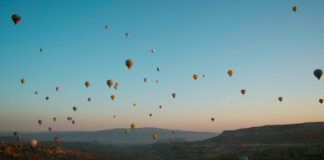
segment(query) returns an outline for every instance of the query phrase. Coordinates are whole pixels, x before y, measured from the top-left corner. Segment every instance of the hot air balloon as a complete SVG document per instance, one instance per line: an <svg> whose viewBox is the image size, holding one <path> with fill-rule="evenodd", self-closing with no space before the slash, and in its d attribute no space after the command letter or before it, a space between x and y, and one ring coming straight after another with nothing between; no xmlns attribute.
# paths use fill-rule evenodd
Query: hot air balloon
<svg viewBox="0 0 324 160"><path fill-rule="evenodd" d="M17 14L13 14L12 17L12 19L15 24L16 25L21 19L21 17Z"/></svg>
<svg viewBox="0 0 324 160"><path fill-rule="evenodd" d="M152 113L150 113L149 116L152 117Z"/></svg>
<svg viewBox="0 0 324 160"><path fill-rule="evenodd" d="M205 78L205 74L204 73L202 77Z"/></svg>
<svg viewBox="0 0 324 160"><path fill-rule="evenodd" d="M152 49L151 52L154 53L155 53L155 49Z"/></svg>
<svg viewBox="0 0 324 160"><path fill-rule="evenodd" d="M20 136L18 136L17 139L18 141L22 141L22 137Z"/></svg>
<svg viewBox="0 0 324 160"><path fill-rule="evenodd" d="M21 83L23 84L27 81L25 79L21 79Z"/></svg>
<svg viewBox="0 0 324 160"><path fill-rule="evenodd" d="M283 101L283 97L279 97L278 99L281 103Z"/></svg>
<svg viewBox="0 0 324 160"><path fill-rule="evenodd" d="M116 81L114 88L116 91L118 89L119 85L118 81L117 83Z"/></svg>
<svg viewBox="0 0 324 160"><path fill-rule="evenodd" d="M42 53L43 52L43 48L40 48L40 52Z"/></svg>
<svg viewBox="0 0 324 160"><path fill-rule="evenodd" d="M125 129L125 134L127 134L131 131L129 129Z"/></svg>
<svg viewBox="0 0 324 160"><path fill-rule="evenodd" d="M88 102L91 102L91 98L88 98Z"/></svg>
<svg viewBox="0 0 324 160"><path fill-rule="evenodd" d="M77 106L73 106L73 111L77 111L78 107L77 109Z"/></svg>
<svg viewBox="0 0 324 160"><path fill-rule="evenodd" d="M47 101L50 99L47 95L45 98L46 102Z"/></svg>
<svg viewBox="0 0 324 160"><path fill-rule="evenodd" d="M114 81L112 80L107 80L107 84L110 89L111 87L114 83Z"/></svg>
<svg viewBox="0 0 324 160"><path fill-rule="evenodd" d="M316 69L313 73L315 77L319 80L321 79L319 78L321 78L323 74L323 70L319 69Z"/></svg>
<svg viewBox="0 0 324 160"><path fill-rule="evenodd" d="M116 115L113 115L114 120L116 117Z"/></svg>
<svg viewBox="0 0 324 160"><path fill-rule="evenodd" d="M146 78L144 78L144 82L147 83L148 79Z"/></svg>
<svg viewBox="0 0 324 160"><path fill-rule="evenodd" d="M297 8L299 7L295 6L292 8L293 12L295 12L299 9Z"/></svg>
<svg viewBox="0 0 324 160"><path fill-rule="evenodd" d="M172 93L172 97L175 98L176 98L176 93Z"/></svg>
<svg viewBox="0 0 324 160"><path fill-rule="evenodd" d="M243 89L241 91L242 95L245 95L246 91L247 90Z"/></svg>
<svg viewBox="0 0 324 160"><path fill-rule="evenodd" d="M55 142L59 142L59 137L56 137L54 138Z"/></svg>
<svg viewBox="0 0 324 160"><path fill-rule="evenodd" d="M14 131L13 134L15 136L17 136L18 132L16 131Z"/></svg>
<svg viewBox="0 0 324 160"><path fill-rule="evenodd" d="M56 117L53 117L53 121L56 122Z"/></svg>
<svg viewBox="0 0 324 160"><path fill-rule="evenodd" d="M197 80L199 78L198 74L194 74L193 77L194 80Z"/></svg>
<svg viewBox="0 0 324 160"><path fill-rule="evenodd" d="M136 103L134 103L133 105L135 108L136 104Z"/></svg>
<svg viewBox="0 0 324 160"><path fill-rule="evenodd" d="M52 130L52 128L50 127L48 129L50 133Z"/></svg>
<svg viewBox="0 0 324 160"><path fill-rule="evenodd" d="M126 38L127 38L131 35L129 33L125 33Z"/></svg>
<svg viewBox="0 0 324 160"><path fill-rule="evenodd" d="M167 146L168 146L170 142L167 140L165 142L166 147Z"/></svg>
<svg viewBox="0 0 324 160"><path fill-rule="evenodd" d="M159 108L162 109L162 105L159 105Z"/></svg>
<svg viewBox="0 0 324 160"><path fill-rule="evenodd" d="M72 124L74 125L76 123L75 120L72 120Z"/></svg>
<svg viewBox="0 0 324 160"><path fill-rule="evenodd" d="M319 102L322 104L324 100L323 99L319 99Z"/></svg>
<svg viewBox="0 0 324 160"><path fill-rule="evenodd" d="M111 95L111 100L114 100L115 99L115 95Z"/></svg>
<svg viewBox="0 0 324 160"><path fill-rule="evenodd" d="M91 84L88 80L87 82L86 80L85 85L88 89L89 88Z"/></svg>
<svg viewBox="0 0 324 160"><path fill-rule="evenodd" d="M72 117L67 117L67 120L70 121L72 120Z"/></svg>
<svg viewBox="0 0 324 160"><path fill-rule="evenodd" d="M30 141L30 145L33 149L34 148L37 146L37 140L34 140L34 139Z"/></svg>
<svg viewBox="0 0 324 160"><path fill-rule="evenodd" d="M128 61L127 59L125 63L129 70L131 69L134 63L134 61L130 59L128 59Z"/></svg>
<svg viewBox="0 0 324 160"><path fill-rule="evenodd" d="M42 120L38 120L38 124L41 125L42 124Z"/></svg>
<svg viewBox="0 0 324 160"><path fill-rule="evenodd" d="M234 73L234 71L232 70L230 70L227 72L230 77L232 77L232 76Z"/></svg>
<svg viewBox="0 0 324 160"><path fill-rule="evenodd" d="M105 29L108 29L110 27L107 25L106 24Z"/></svg>
<svg viewBox="0 0 324 160"><path fill-rule="evenodd" d="M37 91L35 91L35 95L38 95L39 92Z"/></svg>
<svg viewBox="0 0 324 160"><path fill-rule="evenodd" d="M156 83L159 83L159 80L156 80Z"/></svg>
<svg viewBox="0 0 324 160"><path fill-rule="evenodd" d="M156 133L155 132L152 136L153 139L156 139L158 137Z"/></svg>
<svg viewBox="0 0 324 160"><path fill-rule="evenodd" d="M215 122L213 121L215 120L214 117L213 118L212 116L211 121Z"/></svg>
<svg viewBox="0 0 324 160"><path fill-rule="evenodd" d="M58 92L60 88L58 87L56 87L56 91Z"/></svg>
<svg viewBox="0 0 324 160"><path fill-rule="evenodd" d="M157 71L159 72L160 71L160 67L157 67Z"/></svg>
<svg viewBox="0 0 324 160"><path fill-rule="evenodd" d="M131 128L134 129L136 128L136 124L132 123L134 124L131 124Z"/></svg>

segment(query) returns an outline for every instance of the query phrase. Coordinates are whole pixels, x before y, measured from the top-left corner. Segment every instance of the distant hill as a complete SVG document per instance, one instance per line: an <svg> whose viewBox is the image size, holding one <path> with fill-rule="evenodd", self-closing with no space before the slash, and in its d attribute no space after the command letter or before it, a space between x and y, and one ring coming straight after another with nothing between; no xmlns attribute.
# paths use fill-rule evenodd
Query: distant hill
<svg viewBox="0 0 324 160"><path fill-rule="evenodd" d="M191 141L195 141L202 140L217 136L217 133L209 132L203 132L181 131L177 130L176 134L172 134L172 130L163 129L155 128L137 128L134 130L130 129L130 134L125 134L124 129L114 129L98 131L86 131L64 132L51 132L29 133L19 133L19 136L30 139L36 139L39 141L53 141L55 136L60 137L60 141L79 142L99 142L103 143L124 144L148 144L153 143L157 140L153 140L152 136L153 132L158 134L158 139L187 139ZM13 133L2 133L0 136L11 136Z"/></svg>
<svg viewBox="0 0 324 160"><path fill-rule="evenodd" d="M207 140L202 141L205 143L224 144L281 144L304 143L324 143L324 122L314 122L312 123L293 124L283 125L268 125L260 127L255 127L243 129L234 130L230 131L225 131L218 136Z"/></svg>

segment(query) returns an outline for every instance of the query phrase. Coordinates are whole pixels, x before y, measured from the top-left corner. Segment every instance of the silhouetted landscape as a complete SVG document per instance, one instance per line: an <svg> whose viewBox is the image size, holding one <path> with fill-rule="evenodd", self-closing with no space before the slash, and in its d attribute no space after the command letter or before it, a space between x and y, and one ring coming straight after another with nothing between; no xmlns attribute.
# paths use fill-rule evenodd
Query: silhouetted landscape
<svg viewBox="0 0 324 160"><path fill-rule="evenodd" d="M168 138L170 145L163 144L166 139L162 139L157 140L152 143L145 143L131 141L135 143L127 143L123 140L113 143L103 143L89 138L89 142L80 142L74 141L68 142L40 141L38 147L32 150L27 141L18 142L15 137L1 137L1 158L8 159L31 159L39 156L39 158L50 157L78 159L125 159L158 160L162 159L169 160L177 159L182 160L186 159L191 160L199 159L212 160L216 159L227 160L238 159L241 155L245 155L251 159L260 160L293 160L297 159L312 160L324 160L324 122L309 123L282 125L272 125L227 131L225 131L218 136L211 138L209 136L216 133L206 133L179 131L175 133L174 139ZM177 138L176 134L193 136L194 135L204 135L206 139L202 140L198 138L194 141L186 141L185 139ZM108 138L112 132L118 133L119 129L115 130L89 132L91 133L100 133L102 139ZM151 128L139 128L136 136L142 137L146 131L153 129ZM152 128L160 133L171 134L170 130ZM33 136L38 136L39 132ZM72 132L75 134L80 132Z"/></svg>

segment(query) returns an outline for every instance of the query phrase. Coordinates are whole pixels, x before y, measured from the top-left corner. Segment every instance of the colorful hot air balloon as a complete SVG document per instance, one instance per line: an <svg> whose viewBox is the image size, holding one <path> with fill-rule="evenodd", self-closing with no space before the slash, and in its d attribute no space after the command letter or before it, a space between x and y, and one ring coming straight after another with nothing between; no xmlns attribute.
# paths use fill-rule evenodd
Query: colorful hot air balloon
<svg viewBox="0 0 324 160"><path fill-rule="evenodd" d="M72 120L72 117L67 117L67 120L70 121Z"/></svg>
<svg viewBox="0 0 324 160"><path fill-rule="evenodd" d="M149 116L152 117L152 113L150 113Z"/></svg>
<svg viewBox="0 0 324 160"><path fill-rule="evenodd" d="M88 102L91 102L91 98L88 98Z"/></svg>
<svg viewBox="0 0 324 160"><path fill-rule="evenodd" d="M134 63L134 61L130 59L128 59L128 61L127 59L125 63L129 70L131 69Z"/></svg>
<svg viewBox="0 0 324 160"><path fill-rule="evenodd" d="M283 97L279 97L278 99L281 103L283 101Z"/></svg>
<svg viewBox="0 0 324 160"><path fill-rule="evenodd" d="M114 100L115 99L115 95L111 95L110 99L111 97L111 100Z"/></svg>
<svg viewBox="0 0 324 160"><path fill-rule="evenodd" d="M73 111L77 111L78 107L77 109L77 106L73 106Z"/></svg>
<svg viewBox="0 0 324 160"><path fill-rule="evenodd" d="M119 85L118 81L117 83L116 81L114 88L116 91L118 89Z"/></svg>
<svg viewBox="0 0 324 160"><path fill-rule="evenodd" d="M57 93L60 89L59 87L56 87L56 88Z"/></svg>
<svg viewBox="0 0 324 160"><path fill-rule="evenodd" d="M59 142L59 137L56 137L54 138L55 142Z"/></svg>
<svg viewBox="0 0 324 160"><path fill-rule="evenodd" d="M53 121L56 122L56 117L53 117Z"/></svg>
<svg viewBox="0 0 324 160"><path fill-rule="evenodd" d="M22 78L21 81L22 85L23 84L27 81L26 80Z"/></svg>
<svg viewBox="0 0 324 160"><path fill-rule="evenodd" d="M319 78L321 78L323 74L323 70L319 69L316 69L316 71L315 69L313 73L315 77L319 80L321 79Z"/></svg>
<svg viewBox="0 0 324 160"><path fill-rule="evenodd" d="M110 27L107 25L106 24L105 29L108 29Z"/></svg>
<svg viewBox="0 0 324 160"><path fill-rule="evenodd" d="M154 53L155 53L155 49L152 49L151 52Z"/></svg>
<svg viewBox="0 0 324 160"><path fill-rule="evenodd" d="M110 89L111 87L114 83L114 81L112 80L107 80L107 84Z"/></svg>
<svg viewBox="0 0 324 160"><path fill-rule="evenodd" d="M166 140L164 144L167 146L168 146L170 142L167 140Z"/></svg>
<svg viewBox="0 0 324 160"><path fill-rule="evenodd" d="M45 98L46 102L47 101L50 99L47 95Z"/></svg>
<svg viewBox="0 0 324 160"><path fill-rule="evenodd" d="M50 133L52 130L52 128L50 127L48 129Z"/></svg>
<svg viewBox="0 0 324 160"><path fill-rule="evenodd" d="M157 71L159 72L160 71L160 67L157 67Z"/></svg>
<svg viewBox="0 0 324 160"><path fill-rule="evenodd" d="M194 74L193 77L194 80L197 80L199 78L198 74Z"/></svg>
<svg viewBox="0 0 324 160"><path fill-rule="evenodd" d="M176 93L172 93L172 97L175 98L176 98Z"/></svg>
<svg viewBox="0 0 324 160"><path fill-rule="evenodd" d="M322 104L324 100L323 99L319 99L319 102Z"/></svg>
<svg viewBox="0 0 324 160"><path fill-rule="evenodd" d="M148 79L146 78L144 78L144 82L147 83Z"/></svg>
<svg viewBox="0 0 324 160"><path fill-rule="evenodd" d="M42 53L43 52L43 48L40 48L40 52Z"/></svg>
<svg viewBox="0 0 324 160"><path fill-rule="evenodd" d="M86 80L85 85L88 89L89 88L91 84L88 80L87 82Z"/></svg>
<svg viewBox="0 0 324 160"><path fill-rule="evenodd" d="M75 120L72 120L72 124L74 125L76 123Z"/></svg>
<svg viewBox="0 0 324 160"><path fill-rule="evenodd" d="M215 122L213 121L215 120L214 117L213 118L212 116L211 121Z"/></svg>
<svg viewBox="0 0 324 160"><path fill-rule="evenodd" d="M38 95L39 92L37 91L35 91L35 95Z"/></svg>
<svg viewBox="0 0 324 160"><path fill-rule="evenodd" d="M16 25L21 19L21 17L17 14L13 14L12 17L12 19L15 24Z"/></svg>
<svg viewBox="0 0 324 160"><path fill-rule="evenodd" d="M234 73L234 71L232 70L230 70L227 72L230 77L232 77L232 76Z"/></svg>
<svg viewBox="0 0 324 160"><path fill-rule="evenodd" d="M34 140L34 139L30 141L30 145L33 149L34 148L37 146L37 140Z"/></svg>
<svg viewBox="0 0 324 160"><path fill-rule="evenodd" d="M136 128L136 124L132 123L134 124L131 124L131 128L134 129Z"/></svg>
<svg viewBox="0 0 324 160"><path fill-rule="evenodd" d="M125 33L126 38L127 38L131 35L129 33Z"/></svg>
<svg viewBox="0 0 324 160"><path fill-rule="evenodd" d="M158 137L156 133L155 132L152 136L153 139L156 139Z"/></svg>
<svg viewBox="0 0 324 160"><path fill-rule="evenodd" d="M162 105L159 105L159 108L162 109Z"/></svg>
<svg viewBox="0 0 324 160"><path fill-rule="evenodd" d="M299 7L295 6L292 8L293 12L295 12L299 9L297 8Z"/></svg>
<svg viewBox="0 0 324 160"><path fill-rule="evenodd" d="M38 120L38 124L41 125L42 124L42 120Z"/></svg>
<svg viewBox="0 0 324 160"><path fill-rule="evenodd" d="M159 80L156 80L156 83L159 83Z"/></svg>
<svg viewBox="0 0 324 160"><path fill-rule="evenodd" d="M133 105L135 108L136 104L136 103L134 103Z"/></svg>
<svg viewBox="0 0 324 160"><path fill-rule="evenodd" d="M247 90L243 89L241 91L242 95L245 95L246 91Z"/></svg>
<svg viewBox="0 0 324 160"><path fill-rule="evenodd" d="M127 134L131 131L129 129L125 129L125 134Z"/></svg>

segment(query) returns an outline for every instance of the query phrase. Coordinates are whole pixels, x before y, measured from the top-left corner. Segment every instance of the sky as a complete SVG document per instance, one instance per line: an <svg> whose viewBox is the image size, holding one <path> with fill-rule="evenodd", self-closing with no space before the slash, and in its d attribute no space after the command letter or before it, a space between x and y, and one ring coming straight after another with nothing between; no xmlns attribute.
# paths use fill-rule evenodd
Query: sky
<svg viewBox="0 0 324 160"><path fill-rule="evenodd" d="M282 124L324 121L324 106L317 101L324 97L324 80L317 80L313 75L313 71L318 68L324 69L324 0L274 0L270 1L250 0L176 0L98 0L94 1L86 0L73 1L59 0L54 1L46 0L2 0L0 6L0 131L43 132L50 126L56 131L98 130L117 128L129 128L131 123L136 123L136 127L153 127L182 130L219 132L226 130L273 124ZM120 84L118 91L108 87L106 82L109 78ZM11 21L12 14L19 14L23 19L16 25ZM125 64L126 59L132 59L135 63L130 71ZM65 119L70 116L77 121L74 126ZM85 88L84 81L91 81L91 87ZM193 80L192 74L200 74L199 80ZM231 77L226 74L231 68L235 74ZM292 12L292 6L298 6L298 12ZM247 89L246 95L241 95L241 89ZM117 97L113 102L109 97L113 94ZM72 111L72 106L79 106L76 112ZM42 126L37 123L38 119L44 120ZM283 103L278 101L279 95L284 98ZM177 97L173 100L171 93L177 93ZM21 78L26 80L25 85L20 83ZM61 87L59 92L55 91L56 86ZM143 78L148 78L148 83L144 83ZM53 122L52 117L57 117L57 122ZM156 67L161 67L161 71L157 72ZM50 101L45 101L46 96L50 97ZM130 33L129 37L125 38L125 33ZM156 49L155 53L151 54L151 49ZM92 98L91 102L86 101L88 97ZM40 47L45 50L40 54ZM105 29L105 25L109 25L109 29ZM215 122L210 121L214 116ZM39 95L33 94L37 90Z"/></svg>

